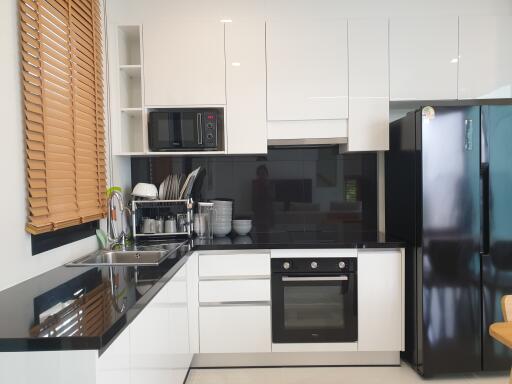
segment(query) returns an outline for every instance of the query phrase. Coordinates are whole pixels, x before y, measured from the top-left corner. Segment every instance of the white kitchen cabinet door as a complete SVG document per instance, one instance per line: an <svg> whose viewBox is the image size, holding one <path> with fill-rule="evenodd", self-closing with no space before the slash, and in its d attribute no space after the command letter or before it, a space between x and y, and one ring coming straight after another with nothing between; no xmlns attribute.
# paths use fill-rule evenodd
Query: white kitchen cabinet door
<svg viewBox="0 0 512 384"><path fill-rule="evenodd" d="M388 20L381 18L369 18L367 19L351 19L348 21L349 81L349 98L389 98L389 67Z"/></svg>
<svg viewBox="0 0 512 384"><path fill-rule="evenodd" d="M403 260L402 253L398 250L360 250L358 254L358 351L399 351L403 349L403 331L404 327L403 302Z"/></svg>
<svg viewBox="0 0 512 384"><path fill-rule="evenodd" d="M144 78L145 102L146 106L182 106L205 105L225 105L225 68L224 45L224 24L219 21L211 21L205 20L197 21L172 19L172 21L165 17L155 17L152 23L144 23L143 41L144 63Z"/></svg>
<svg viewBox="0 0 512 384"><path fill-rule="evenodd" d="M459 99L512 98L512 45L510 39L512 35L512 16L492 16L477 15L473 16L461 16L459 20L459 91L458 95Z"/></svg>
<svg viewBox="0 0 512 384"><path fill-rule="evenodd" d="M311 20L300 22L292 22L278 21L267 22L267 106L268 120L274 121L305 120L327 120L346 119L348 115L348 69L347 46L347 20Z"/></svg>
<svg viewBox="0 0 512 384"><path fill-rule="evenodd" d="M271 352L271 326L270 305L222 305L220 306L200 307L199 311L200 319L200 353L238 353Z"/></svg>
<svg viewBox="0 0 512 384"><path fill-rule="evenodd" d="M149 382L156 384L181 384L188 370L191 359L189 341L189 328L186 279L186 264L166 285L138 316L132 323L130 327L131 384L145 384Z"/></svg>
<svg viewBox="0 0 512 384"><path fill-rule="evenodd" d="M96 384L130 383L130 331L128 327L116 338L103 354L99 357L96 368Z"/></svg>
<svg viewBox="0 0 512 384"><path fill-rule="evenodd" d="M200 279L204 278L217 279L228 279L231 277L270 277L270 254L261 252L257 253L241 251L234 253L213 254L215 253L200 254L199 259L199 275Z"/></svg>
<svg viewBox="0 0 512 384"><path fill-rule="evenodd" d="M348 26L349 64L349 109L348 142L347 147L348 151L383 151L389 149L389 70L388 19L351 19Z"/></svg>
<svg viewBox="0 0 512 384"><path fill-rule="evenodd" d="M227 116L226 126L227 132L227 148L228 154L244 154L267 153L266 87L265 40L265 22L251 22L247 21L239 22L235 21L226 25L226 82Z"/></svg>
<svg viewBox="0 0 512 384"><path fill-rule="evenodd" d="M245 302L264 301L270 302L271 294L270 279L255 279L253 280L226 280L204 281L199 281L199 302L203 303Z"/></svg>
<svg viewBox="0 0 512 384"><path fill-rule="evenodd" d="M389 149L389 100L386 98L351 98L349 106L350 115L349 119L348 140L347 147L348 151L385 151Z"/></svg>
<svg viewBox="0 0 512 384"><path fill-rule="evenodd" d="M434 15L436 16L410 17L394 17L390 19L390 31L389 35L390 51L390 100L444 100L457 99L458 45L458 18L454 16Z"/></svg>
<svg viewBox="0 0 512 384"><path fill-rule="evenodd" d="M198 253L194 252L189 258L186 265L187 267L187 297L189 320L189 339L191 358L195 353L199 353L199 295L198 290L199 290Z"/></svg>

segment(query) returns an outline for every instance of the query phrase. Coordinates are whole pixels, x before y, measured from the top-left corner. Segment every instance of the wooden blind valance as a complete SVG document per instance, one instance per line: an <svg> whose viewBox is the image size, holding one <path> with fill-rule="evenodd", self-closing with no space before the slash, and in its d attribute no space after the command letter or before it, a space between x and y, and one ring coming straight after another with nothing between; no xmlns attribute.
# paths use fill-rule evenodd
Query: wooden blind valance
<svg viewBox="0 0 512 384"><path fill-rule="evenodd" d="M103 81L103 56L101 14L99 0L20 0L21 49L26 130L28 209L27 231L33 234L43 233L98 219L104 216L106 210L105 193L106 188Z"/></svg>

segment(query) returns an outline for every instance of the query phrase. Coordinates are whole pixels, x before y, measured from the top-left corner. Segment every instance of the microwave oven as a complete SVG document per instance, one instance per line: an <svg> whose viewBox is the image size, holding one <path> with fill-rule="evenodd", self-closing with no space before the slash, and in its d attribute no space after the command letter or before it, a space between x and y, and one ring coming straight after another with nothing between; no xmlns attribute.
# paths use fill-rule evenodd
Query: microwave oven
<svg viewBox="0 0 512 384"><path fill-rule="evenodd" d="M155 152L162 151L205 150L219 150L219 134L222 130L223 120L223 112L222 108L213 108L189 109L165 109L150 111L148 118L148 132L149 146L150 150Z"/></svg>

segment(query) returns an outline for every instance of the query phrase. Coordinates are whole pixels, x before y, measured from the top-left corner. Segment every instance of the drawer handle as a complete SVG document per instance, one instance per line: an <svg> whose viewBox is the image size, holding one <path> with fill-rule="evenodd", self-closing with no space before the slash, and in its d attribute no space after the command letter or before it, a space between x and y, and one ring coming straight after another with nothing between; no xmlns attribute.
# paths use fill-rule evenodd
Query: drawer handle
<svg viewBox="0 0 512 384"><path fill-rule="evenodd" d="M227 306L268 306L271 304L270 301L226 301L224 302L216 302L200 303L200 307L208 307Z"/></svg>

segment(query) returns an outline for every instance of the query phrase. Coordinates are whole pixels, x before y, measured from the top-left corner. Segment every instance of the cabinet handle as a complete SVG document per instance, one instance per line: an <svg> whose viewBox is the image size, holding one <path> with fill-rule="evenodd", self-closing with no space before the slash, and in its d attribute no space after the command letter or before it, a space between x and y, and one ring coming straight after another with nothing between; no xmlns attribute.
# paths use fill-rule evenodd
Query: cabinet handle
<svg viewBox="0 0 512 384"><path fill-rule="evenodd" d="M200 307L208 307L229 306L268 306L271 304L270 301L223 301L221 302L203 302L199 303Z"/></svg>

